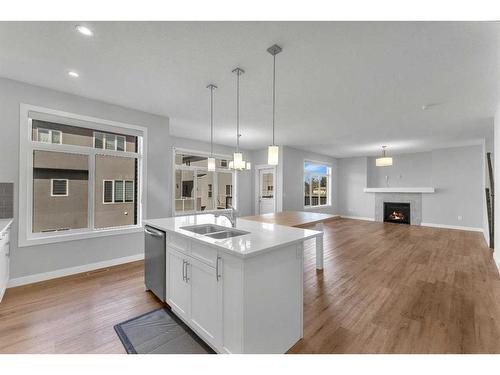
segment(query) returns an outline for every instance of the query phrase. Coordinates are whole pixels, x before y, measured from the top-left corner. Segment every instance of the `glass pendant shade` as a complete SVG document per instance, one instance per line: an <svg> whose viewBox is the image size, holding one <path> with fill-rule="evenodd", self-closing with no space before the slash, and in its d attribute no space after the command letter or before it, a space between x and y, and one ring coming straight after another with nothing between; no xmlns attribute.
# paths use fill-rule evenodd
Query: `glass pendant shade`
<svg viewBox="0 0 500 375"><path fill-rule="evenodd" d="M268 164L271 165L278 165L279 159L279 146L273 145L272 145L268 147Z"/></svg>
<svg viewBox="0 0 500 375"><path fill-rule="evenodd" d="M376 159L376 165L377 167L392 166L393 162L392 157L382 157Z"/></svg>
<svg viewBox="0 0 500 375"><path fill-rule="evenodd" d="M233 161L229 161L229 169L234 169L234 162Z"/></svg>
<svg viewBox="0 0 500 375"><path fill-rule="evenodd" d="M213 157L209 157L207 161L208 163L208 171L215 171L216 167L215 158Z"/></svg>
<svg viewBox="0 0 500 375"><path fill-rule="evenodd" d="M233 154L234 168L240 170L245 169L245 162L243 159L243 154L240 152L236 152Z"/></svg>

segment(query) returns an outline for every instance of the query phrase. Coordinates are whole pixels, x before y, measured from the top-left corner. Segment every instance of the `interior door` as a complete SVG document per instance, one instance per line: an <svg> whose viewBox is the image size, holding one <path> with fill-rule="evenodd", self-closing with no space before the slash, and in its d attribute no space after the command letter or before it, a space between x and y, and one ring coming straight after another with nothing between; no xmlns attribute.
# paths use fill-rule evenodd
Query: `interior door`
<svg viewBox="0 0 500 375"><path fill-rule="evenodd" d="M259 170L259 188L258 192L259 208L259 214L271 213L275 212L275 168L264 168Z"/></svg>
<svg viewBox="0 0 500 375"><path fill-rule="evenodd" d="M210 266L194 258L189 258L188 274L191 288L190 321L196 329L197 333L204 339L216 347L220 347L222 343L222 278L217 275L219 268ZM218 262L222 261L218 258Z"/></svg>
<svg viewBox="0 0 500 375"><path fill-rule="evenodd" d="M189 315L189 311L190 289L187 278L187 267L185 257L183 254L167 246L168 266L168 276L167 285L168 291L167 302L176 313L185 319L188 319Z"/></svg>

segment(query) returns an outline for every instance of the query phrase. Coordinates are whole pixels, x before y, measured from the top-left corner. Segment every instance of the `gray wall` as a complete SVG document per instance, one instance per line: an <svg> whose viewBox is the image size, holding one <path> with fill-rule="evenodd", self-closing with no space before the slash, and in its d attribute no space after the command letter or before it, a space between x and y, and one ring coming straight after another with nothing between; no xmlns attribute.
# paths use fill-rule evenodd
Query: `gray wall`
<svg viewBox="0 0 500 375"><path fill-rule="evenodd" d="M432 162L431 177L432 185L437 189L435 194L422 194L422 222L479 228L483 227L484 174L483 169L483 151L482 146L471 146L469 147L449 148L432 151ZM462 220L458 220L458 216L462 216Z"/></svg>
<svg viewBox="0 0 500 375"><path fill-rule="evenodd" d="M147 189L147 215L150 219L170 215L170 199L167 198L170 190L170 174L165 172L170 164L171 153L166 145L170 144L169 127L168 118L133 110L48 89L0 78L0 111L2 115L0 145L1 154L0 161L0 182L13 182L16 199L14 203L14 215L16 219L18 214L19 147L19 103L24 103L90 116L144 126L148 128L148 179L145 185ZM82 240L19 248L17 247L17 219L13 229L11 257L11 278L14 278L123 257L134 255L143 252L143 233L111 236Z"/></svg>
<svg viewBox="0 0 500 375"><path fill-rule="evenodd" d="M393 167L375 167L375 158L355 158L339 159L339 194L341 202L339 206L339 213L347 216L374 217L374 200L364 197L374 195L373 193L360 193L363 182L363 172L365 168L363 160L367 159L366 174L367 187L387 187L385 176L389 176L389 187L436 187L435 194L422 194L422 222L426 223L480 228L484 228L484 154L482 145L442 149L426 152L398 155L393 155ZM461 221L458 216L462 217Z"/></svg>
<svg viewBox="0 0 500 375"><path fill-rule="evenodd" d="M344 158L338 159L338 194L339 198L338 203L338 215L361 218L373 219L374 215L375 195L363 192L367 186L368 172L368 164L369 158L365 157L355 157L353 158Z"/></svg>
<svg viewBox="0 0 500 375"><path fill-rule="evenodd" d="M433 178L429 172L429 166L432 165L432 154L429 152L404 154L393 156L393 165L388 167L375 167L375 158L369 158L368 165L369 169L368 178L368 187L386 187L386 176L388 176L389 187L420 187L432 185L431 179Z"/></svg>

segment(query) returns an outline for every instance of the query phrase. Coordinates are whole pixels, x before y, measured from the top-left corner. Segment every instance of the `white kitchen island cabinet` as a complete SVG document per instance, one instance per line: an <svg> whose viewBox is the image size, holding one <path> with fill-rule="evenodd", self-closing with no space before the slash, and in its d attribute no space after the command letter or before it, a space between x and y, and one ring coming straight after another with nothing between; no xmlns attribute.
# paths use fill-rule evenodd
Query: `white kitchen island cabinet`
<svg viewBox="0 0 500 375"><path fill-rule="evenodd" d="M12 219L0 219L0 302L1 302L5 292L9 280L10 258L10 227L12 223Z"/></svg>
<svg viewBox="0 0 500 375"><path fill-rule="evenodd" d="M303 241L318 235L315 231L278 226L242 220L238 220L236 228L249 233L230 238L216 239L182 229L183 227L208 223L226 226L225 218L215 218L211 215L204 215L150 220L145 224L166 232L166 300L174 313L179 317L218 353L284 353L302 337L303 331Z"/></svg>

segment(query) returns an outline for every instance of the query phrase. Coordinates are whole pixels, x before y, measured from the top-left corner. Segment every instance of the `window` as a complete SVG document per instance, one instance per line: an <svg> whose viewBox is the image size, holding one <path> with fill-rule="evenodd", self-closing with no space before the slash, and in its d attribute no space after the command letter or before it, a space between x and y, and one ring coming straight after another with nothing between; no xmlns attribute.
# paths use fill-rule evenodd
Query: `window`
<svg viewBox="0 0 500 375"><path fill-rule="evenodd" d="M113 184L114 186L114 181L110 180L104 180L103 183L103 203L113 203L114 199L114 191Z"/></svg>
<svg viewBox="0 0 500 375"><path fill-rule="evenodd" d="M94 142L93 143L93 147L99 149L103 149L117 151L126 151L127 137L123 135L119 135L106 133L94 132L93 135Z"/></svg>
<svg viewBox="0 0 500 375"><path fill-rule="evenodd" d="M52 179L51 182L51 195L52 197L63 196L68 196L68 180L66 179Z"/></svg>
<svg viewBox="0 0 500 375"><path fill-rule="evenodd" d="M21 109L20 159L19 226L19 245L23 246L71 240L140 230L143 215L141 182L143 177L143 145L146 129L140 127L66 113L22 104ZM64 231L64 237L59 233Z"/></svg>
<svg viewBox="0 0 500 375"><path fill-rule="evenodd" d="M316 164L309 162L304 162L304 207L306 208L330 205L331 187L331 167L327 165Z"/></svg>
<svg viewBox="0 0 500 375"><path fill-rule="evenodd" d="M124 202L124 181L117 180L115 181L114 182L114 202L116 203L120 203Z"/></svg>
<svg viewBox="0 0 500 375"><path fill-rule="evenodd" d="M126 141L124 136L117 136L116 139L116 150L119 151L125 151L125 147Z"/></svg>
<svg viewBox="0 0 500 375"><path fill-rule="evenodd" d="M37 131L37 141L40 142L46 143L61 144L62 142L62 135L61 131L57 130L38 128Z"/></svg>
<svg viewBox="0 0 500 375"><path fill-rule="evenodd" d="M128 180L103 180L103 203L130 203L134 202L134 181Z"/></svg>
<svg viewBox="0 0 500 375"><path fill-rule="evenodd" d="M193 213L198 212L228 209L232 207L233 201L233 187L236 177L233 171L227 170L227 162L228 158L216 158L216 171L208 171L207 155L198 155L194 153L186 153L176 150L174 160L175 175L174 184L174 199L175 214Z"/></svg>

